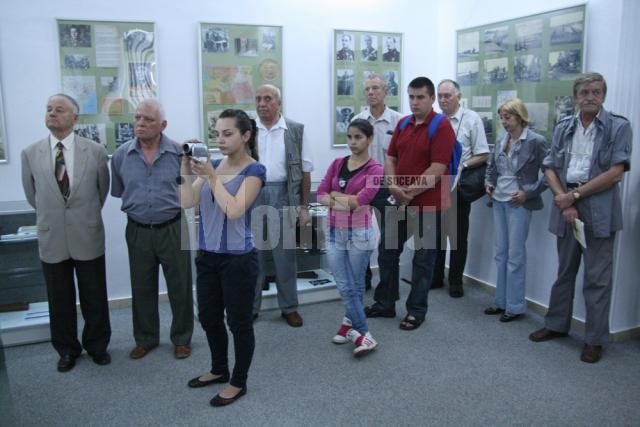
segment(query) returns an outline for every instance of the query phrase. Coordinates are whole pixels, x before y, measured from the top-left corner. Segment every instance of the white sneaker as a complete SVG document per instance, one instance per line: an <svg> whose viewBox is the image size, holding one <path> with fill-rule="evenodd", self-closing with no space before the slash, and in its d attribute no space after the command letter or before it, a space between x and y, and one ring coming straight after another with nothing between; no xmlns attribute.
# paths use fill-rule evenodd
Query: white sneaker
<svg viewBox="0 0 640 427"><path fill-rule="evenodd" d="M371 334L368 332L364 335L360 335L355 341L356 347L353 352L355 357L358 358L362 357L374 350L378 344L373 338Z"/></svg>
<svg viewBox="0 0 640 427"><path fill-rule="evenodd" d="M344 344L350 341L348 337L349 332L352 331L352 322L346 317L344 317L341 325L336 335L332 338L332 342L336 344Z"/></svg>

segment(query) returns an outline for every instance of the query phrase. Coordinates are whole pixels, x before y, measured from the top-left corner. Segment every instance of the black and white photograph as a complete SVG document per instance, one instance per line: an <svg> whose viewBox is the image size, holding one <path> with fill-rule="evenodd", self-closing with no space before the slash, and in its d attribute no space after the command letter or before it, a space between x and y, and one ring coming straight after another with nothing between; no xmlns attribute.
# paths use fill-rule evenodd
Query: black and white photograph
<svg viewBox="0 0 640 427"><path fill-rule="evenodd" d="M120 89L120 80L118 76L101 76L100 79L101 92L105 95L110 94L115 94L119 93Z"/></svg>
<svg viewBox="0 0 640 427"><path fill-rule="evenodd" d="M541 61L539 55L523 55L514 57L514 81L519 82L524 81L539 82L541 75Z"/></svg>
<svg viewBox="0 0 640 427"><path fill-rule="evenodd" d="M383 62L400 62L400 53L401 47L397 38L393 36L383 36L384 50L382 57Z"/></svg>
<svg viewBox="0 0 640 427"><path fill-rule="evenodd" d="M581 71L582 65L580 49L573 49L564 51L550 52L549 55L549 63L548 78L551 80L573 80Z"/></svg>
<svg viewBox="0 0 640 427"><path fill-rule="evenodd" d="M78 135L92 140L97 143L104 145L106 147L107 143L106 134L106 128L105 124L101 123L80 123L75 125L74 132Z"/></svg>
<svg viewBox="0 0 640 427"><path fill-rule="evenodd" d="M478 61L471 61L469 62L459 62L457 68L457 80L460 85L475 85L478 83L479 65Z"/></svg>
<svg viewBox="0 0 640 427"><path fill-rule="evenodd" d="M116 148L120 147L123 144L135 137L133 123L115 123L115 140Z"/></svg>
<svg viewBox="0 0 640 427"><path fill-rule="evenodd" d="M474 57L479 54L479 32L473 32L458 34L457 43L458 41L457 50L458 58Z"/></svg>
<svg viewBox="0 0 640 427"><path fill-rule="evenodd" d="M65 54L64 61L64 68L71 69L88 69L91 67L90 62L88 55L84 54L77 54Z"/></svg>
<svg viewBox="0 0 640 427"><path fill-rule="evenodd" d="M354 35L350 33L338 33L336 39L336 59L339 61L355 61L355 55L354 51L355 47L354 39Z"/></svg>
<svg viewBox="0 0 640 427"><path fill-rule="evenodd" d="M360 51L361 59L364 61L376 61L378 57L378 36L370 34L365 34L360 36L360 44L361 48Z"/></svg>
<svg viewBox="0 0 640 427"><path fill-rule="evenodd" d="M362 72L363 82L370 78L371 76L376 75L376 73L375 71L367 70Z"/></svg>
<svg viewBox="0 0 640 427"><path fill-rule="evenodd" d="M583 36L583 21L584 15L582 11L555 16L550 18L550 29L551 33L550 40L550 44L554 45L576 43L581 43Z"/></svg>
<svg viewBox="0 0 640 427"><path fill-rule="evenodd" d="M235 51L235 55L240 56L254 57L258 55L258 40L252 38L240 37L234 39Z"/></svg>
<svg viewBox="0 0 640 427"><path fill-rule="evenodd" d="M488 29L484 31L484 50L485 54L490 54L503 53L507 50L508 46L508 35L509 37L508 25L499 27Z"/></svg>
<svg viewBox="0 0 640 427"><path fill-rule="evenodd" d="M354 116L354 106L336 106L336 133L342 133L346 134L348 126Z"/></svg>
<svg viewBox="0 0 640 427"><path fill-rule="evenodd" d="M351 69L337 69L337 95L342 96L352 96L354 89L354 71Z"/></svg>
<svg viewBox="0 0 640 427"><path fill-rule="evenodd" d="M261 50L265 52L272 51L276 50L277 39L276 30L272 28L261 28Z"/></svg>
<svg viewBox="0 0 640 427"><path fill-rule="evenodd" d="M398 86L396 72L392 70L388 70L384 72L384 76L387 86L387 94L390 96L398 96L399 88L399 84Z"/></svg>
<svg viewBox="0 0 640 427"><path fill-rule="evenodd" d="M60 46L65 47L92 47L91 30L91 25L64 24L60 24L59 28Z"/></svg>
<svg viewBox="0 0 640 427"><path fill-rule="evenodd" d="M202 34L203 50L208 53L225 53L229 51L229 30L225 28L210 28L202 30Z"/></svg>
<svg viewBox="0 0 640 427"><path fill-rule="evenodd" d="M516 51L542 47L543 33L543 23L540 19L516 24L515 27L516 32L515 49Z"/></svg>
<svg viewBox="0 0 640 427"><path fill-rule="evenodd" d="M574 115L576 111L575 108L574 98L571 96L556 96L554 104L555 108L554 117L554 127L561 120L566 117Z"/></svg>
<svg viewBox="0 0 640 427"><path fill-rule="evenodd" d="M536 132L541 133L545 133L549 128L548 124L549 116L549 103L524 103L527 109L529 114L529 127Z"/></svg>
<svg viewBox="0 0 640 427"><path fill-rule="evenodd" d="M493 112L478 111L477 112L481 119L483 124L487 140L489 144L495 144L493 133Z"/></svg>
<svg viewBox="0 0 640 427"><path fill-rule="evenodd" d="M501 91L497 91L496 102L496 107L499 107L498 108L506 102L513 99L518 97L518 93L517 90L503 90Z"/></svg>
<svg viewBox="0 0 640 427"><path fill-rule="evenodd" d="M485 83L490 84L495 84L505 82L508 78L508 57L501 57L503 58L489 59L484 60L484 79Z"/></svg>

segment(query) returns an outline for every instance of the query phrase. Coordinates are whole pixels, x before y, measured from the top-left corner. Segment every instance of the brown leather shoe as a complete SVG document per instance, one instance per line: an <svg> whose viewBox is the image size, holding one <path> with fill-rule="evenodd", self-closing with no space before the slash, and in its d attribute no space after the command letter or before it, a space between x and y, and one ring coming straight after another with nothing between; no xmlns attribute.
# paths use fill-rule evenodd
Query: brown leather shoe
<svg viewBox="0 0 640 427"><path fill-rule="evenodd" d="M191 349L189 345L176 345L175 348L174 353L175 351L175 357L178 359L184 359L190 356L191 352Z"/></svg>
<svg viewBox="0 0 640 427"><path fill-rule="evenodd" d="M141 346L137 346L130 352L129 356L133 359L139 359L145 356L152 350L157 346L147 347Z"/></svg>
<svg viewBox="0 0 640 427"><path fill-rule="evenodd" d="M585 344L582 351L580 360L587 363L597 363L601 359L602 353L602 346L598 345L593 345Z"/></svg>
<svg viewBox="0 0 640 427"><path fill-rule="evenodd" d="M529 339L534 342L541 342L550 340L556 338L564 337L568 336L568 333L563 333L550 330L545 328L542 328L534 332L529 335Z"/></svg>
<svg viewBox="0 0 640 427"><path fill-rule="evenodd" d="M281 316L285 319L289 326L294 327L301 327L303 324L303 320L301 316L299 315L297 311L293 311L295 312L287 313L282 313Z"/></svg>

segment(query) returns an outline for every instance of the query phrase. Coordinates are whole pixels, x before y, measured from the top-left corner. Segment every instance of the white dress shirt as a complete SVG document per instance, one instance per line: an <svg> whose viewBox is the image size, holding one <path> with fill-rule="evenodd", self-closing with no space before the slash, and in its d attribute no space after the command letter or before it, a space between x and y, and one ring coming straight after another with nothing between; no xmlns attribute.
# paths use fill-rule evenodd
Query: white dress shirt
<svg viewBox="0 0 640 427"><path fill-rule="evenodd" d="M404 115L385 106L385 109L382 114L378 119L374 118L369 109L364 110L353 118L352 121L356 119L363 119L369 121L374 128L373 140L369 148L370 156L384 166L388 148L395 128L398 122Z"/></svg>
<svg viewBox="0 0 640 427"><path fill-rule="evenodd" d="M481 154L490 153L482 120L476 112L460 106L455 114L449 118L456 135L457 140L462 144L462 153L460 163L461 164L467 161L472 157Z"/></svg>
<svg viewBox="0 0 640 427"><path fill-rule="evenodd" d="M584 183L589 181L591 162L596 133L595 120L593 120L585 130L578 114L575 119L577 122L571 145L569 163L567 173L567 183Z"/></svg>
<svg viewBox="0 0 640 427"><path fill-rule="evenodd" d="M51 154L54 173L55 175L56 163L56 157L58 150L57 146L58 142L62 142L64 148L63 153L65 164L66 169L69 180L69 187L71 190L73 181L74 163L74 142L75 134L76 133L72 132L62 140L57 139L54 135L50 134L50 138Z"/></svg>
<svg viewBox="0 0 640 427"><path fill-rule="evenodd" d="M287 182L287 169L284 136L284 133L287 128L286 123L282 114L279 120L269 129L262 123L260 119L256 119L256 123L258 131L257 139L260 162L266 167L266 178L267 182ZM313 169L313 165L308 144L307 132L303 132L302 151L302 168L303 172L311 172Z"/></svg>

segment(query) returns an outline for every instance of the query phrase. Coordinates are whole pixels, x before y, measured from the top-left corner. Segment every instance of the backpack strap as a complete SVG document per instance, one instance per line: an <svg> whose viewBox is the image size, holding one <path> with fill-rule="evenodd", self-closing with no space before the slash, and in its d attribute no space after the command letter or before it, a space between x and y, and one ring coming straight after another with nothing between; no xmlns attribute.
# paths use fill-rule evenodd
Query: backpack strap
<svg viewBox="0 0 640 427"><path fill-rule="evenodd" d="M413 115L409 115L404 118L403 118L398 127L399 131L402 131L408 124Z"/></svg>
<svg viewBox="0 0 640 427"><path fill-rule="evenodd" d="M429 140L431 140L437 131L437 129L442 120L444 119L445 115L443 114L436 113L436 114L431 121L429 125L428 132L428 136Z"/></svg>

